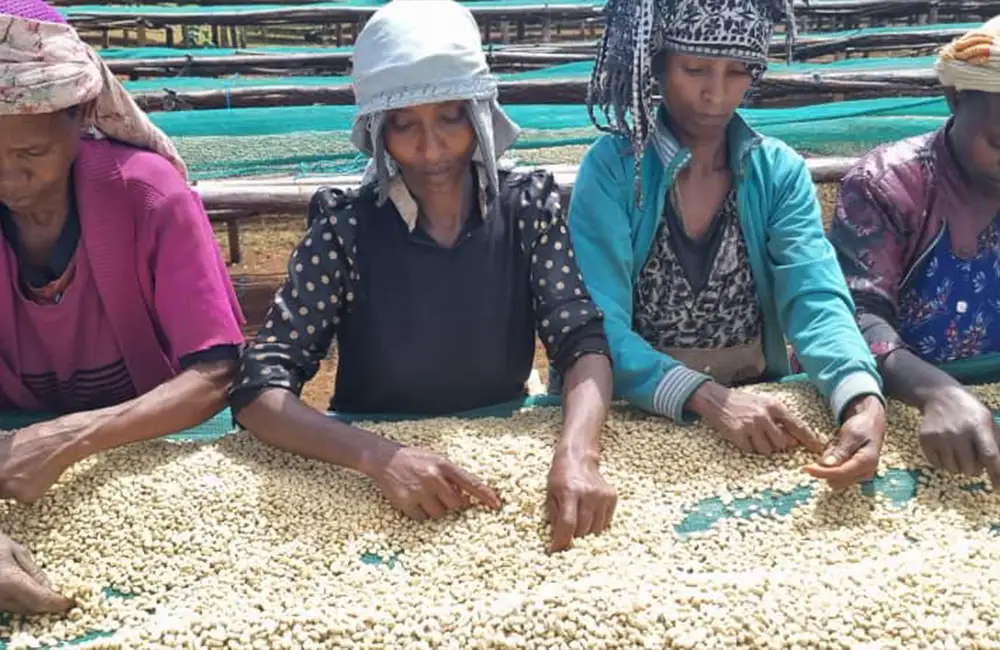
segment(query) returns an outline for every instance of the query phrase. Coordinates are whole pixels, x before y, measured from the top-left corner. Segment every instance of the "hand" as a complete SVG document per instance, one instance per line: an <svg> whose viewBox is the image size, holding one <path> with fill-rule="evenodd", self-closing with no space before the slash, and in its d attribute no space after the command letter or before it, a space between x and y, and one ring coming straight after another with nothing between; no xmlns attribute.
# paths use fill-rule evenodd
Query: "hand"
<svg viewBox="0 0 1000 650"><path fill-rule="evenodd" d="M701 417L724 438L746 453L756 453L767 455L803 444L809 451L820 452L823 448L823 442L806 424L779 401L767 395L747 393L726 388L713 382L708 382L700 387L689 400L689 408Z"/></svg>
<svg viewBox="0 0 1000 650"><path fill-rule="evenodd" d="M938 391L924 406L919 438L922 449L931 465L951 473L978 476L985 467L994 489L1000 489L1000 452L997 427L991 411L977 399L962 388L955 387Z"/></svg>
<svg viewBox="0 0 1000 650"><path fill-rule="evenodd" d="M876 396L866 395L855 400L846 411L847 418L841 426L835 441L823 454L819 463L807 466L803 469L813 477L827 481L835 489L844 489L857 482L872 479L877 470L886 428L886 420L884 406Z"/></svg>
<svg viewBox="0 0 1000 650"><path fill-rule="evenodd" d="M408 516L418 521L442 518L450 511L468 507L470 503L467 495L473 496L492 510L497 510L502 506L498 496L484 482L458 467L442 456L415 448L393 446L387 459L371 475L391 504Z"/></svg>
<svg viewBox="0 0 1000 650"><path fill-rule="evenodd" d="M5 536L0 535L0 611L8 613L20 614L62 613L72 607L73 603L53 590L47 578L34 561L28 551Z"/></svg>
<svg viewBox="0 0 1000 650"><path fill-rule="evenodd" d="M552 536L548 552L562 551L570 546L574 538L602 532L608 528L613 517L617 499L616 491L605 480L600 473L596 459L584 458L562 451L557 451L552 464L548 480L548 494L546 508L548 519L552 526Z"/></svg>
<svg viewBox="0 0 1000 650"><path fill-rule="evenodd" d="M0 439L0 498L14 499L24 503L31 503L40 499L51 486L56 483L65 470L80 459L78 452L79 443L86 437L90 419L77 415L44 422L21 429L6 437Z"/></svg>

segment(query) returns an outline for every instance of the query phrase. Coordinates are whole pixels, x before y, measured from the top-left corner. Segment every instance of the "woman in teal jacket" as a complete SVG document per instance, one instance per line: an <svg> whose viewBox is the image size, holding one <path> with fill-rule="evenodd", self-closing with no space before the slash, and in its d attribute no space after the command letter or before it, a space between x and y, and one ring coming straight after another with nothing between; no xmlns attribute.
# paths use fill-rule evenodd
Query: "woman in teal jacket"
<svg viewBox="0 0 1000 650"><path fill-rule="evenodd" d="M791 374L790 349L842 424L837 439L807 471L839 488L874 475L886 425L877 368L855 324L853 304L833 251L824 236L819 203L805 161L782 142L758 135L734 111L763 75L776 20L788 20L784 0L680 0L611 0L607 7L608 24L591 83L590 108L600 107L607 119L606 134L593 145L581 164L570 208L571 235L586 284L606 316L605 325L613 357L615 393L639 407L684 423L697 416L744 451L768 454L802 443L817 452L824 451L815 434L776 400L736 390L732 387ZM665 100L659 106L652 97L657 83Z"/></svg>

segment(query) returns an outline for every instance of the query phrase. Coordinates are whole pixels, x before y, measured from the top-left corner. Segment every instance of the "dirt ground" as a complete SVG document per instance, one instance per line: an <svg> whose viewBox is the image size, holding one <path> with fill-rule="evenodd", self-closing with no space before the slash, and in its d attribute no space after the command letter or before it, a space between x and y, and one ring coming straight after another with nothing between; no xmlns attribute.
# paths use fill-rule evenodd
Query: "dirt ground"
<svg viewBox="0 0 1000 650"><path fill-rule="evenodd" d="M242 274L284 273L288 256L304 233L304 216L290 216L286 218L266 218L241 225L240 237L243 259L240 264L230 265L230 272L235 275ZM328 359L324 360L316 377L305 386L303 395L306 402L317 408L325 409L333 390L336 365L336 354L334 349ZM828 224L835 199L836 185L826 184L819 187L820 198L824 209L824 222ZM547 380L547 359L540 343L536 348L535 366L543 382ZM225 226L216 228L217 238L224 255L229 250Z"/></svg>

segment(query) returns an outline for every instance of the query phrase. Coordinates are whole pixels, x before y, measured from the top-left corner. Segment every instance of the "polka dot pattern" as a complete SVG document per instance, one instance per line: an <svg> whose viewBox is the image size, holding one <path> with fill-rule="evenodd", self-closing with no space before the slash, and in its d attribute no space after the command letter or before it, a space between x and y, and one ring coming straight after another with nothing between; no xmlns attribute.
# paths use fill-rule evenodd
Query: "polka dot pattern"
<svg viewBox="0 0 1000 650"><path fill-rule="evenodd" d="M285 388L299 395L304 384L316 374L321 360L327 355L336 335L336 328L345 310L354 299L354 284L358 276L355 266L357 247L355 239L356 220L351 214L353 210L347 195L323 189L316 193L310 205L309 230L293 252L288 267L288 277L275 296L263 327L245 351L232 391L232 397L269 388Z"/></svg>
<svg viewBox="0 0 1000 650"><path fill-rule="evenodd" d="M233 407L248 403L260 390L275 387L301 394L302 386L315 375L334 340L337 327L356 298L358 282L356 216L349 195L321 189L310 203L309 231L290 256L287 279L277 293L263 327L246 350L232 392ZM508 175L498 201L516 223L521 253L530 259L529 277L536 328L555 370L563 372L580 356L595 353L610 357L603 329L603 315L590 298L572 253L568 228L563 216L558 188L549 172Z"/></svg>
<svg viewBox="0 0 1000 650"><path fill-rule="evenodd" d="M608 356L606 340L603 331L603 315L590 298L573 254L568 227L563 212L558 189L551 174L538 171L523 176L514 182L517 192L516 205L519 231L524 239L524 247L530 254L530 278L533 295L537 330L549 358L561 372L566 369L583 354L596 353Z"/></svg>

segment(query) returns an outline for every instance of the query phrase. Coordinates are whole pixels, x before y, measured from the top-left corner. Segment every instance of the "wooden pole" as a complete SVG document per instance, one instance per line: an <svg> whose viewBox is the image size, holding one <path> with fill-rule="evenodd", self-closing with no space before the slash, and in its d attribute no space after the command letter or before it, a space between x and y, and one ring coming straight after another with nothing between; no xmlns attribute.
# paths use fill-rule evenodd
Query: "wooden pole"
<svg viewBox="0 0 1000 650"><path fill-rule="evenodd" d="M227 237L229 246L230 258L230 263L237 264L242 261L240 240L239 224L236 215L231 215L226 219L227 229Z"/></svg>
<svg viewBox="0 0 1000 650"><path fill-rule="evenodd" d="M215 76L235 74L270 75L287 74L291 71L301 74L325 73L330 74L345 74L350 68L350 52L331 52L331 53L266 55L258 54L240 54L228 56L205 56L193 55L164 58L134 59L108 59L104 62L116 74L138 77L184 76ZM500 50L487 53L487 58L493 70L536 68L559 64L592 60L592 56L587 53L557 53L505 51Z"/></svg>
<svg viewBox="0 0 1000 650"><path fill-rule="evenodd" d="M862 73L833 73L815 75L768 73L752 99L751 105L759 107L782 107L807 105L830 100L838 94L849 100L893 96L921 97L941 95L940 83L933 71L918 70L893 73L878 72ZM172 90L166 82L163 90L135 92L133 96L138 105L148 111L253 107L324 105L349 105L355 102L351 85L309 86L264 86L192 91ZM508 104L578 104L586 101L588 79L554 79L550 80L504 81L499 82L499 101Z"/></svg>
<svg viewBox="0 0 1000 650"><path fill-rule="evenodd" d="M328 6L306 6L285 6L279 9L225 10L209 13L198 11L163 12L151 7L138 11L110 6L100 11L70 10L67 18L75 27L98 28L113 22L144 23L152 27L187 24L208 25L320 24L355 21L360 17L367 17L376 11L376 7ZM811 22L830 17L864 17L868 22L875 18L897 19L936 9L940 15L964 15L966 20L990 17L1000 13L1000 0L832 0L822 3L799 4L797 14ZM595 5L547 5L540 1L537 5L511 7L484 5L471 7L472 14L480 21L490 18L502 18L519 22L539 22L545 16L560 20L574 20L602 17L603 8Z"/></svg>
<svg viewBox="0 0 1000 650"><path fill-rule="evenodd" d="M359 175L318 177L311 179L248 179L217 181L202 181L194 184L193 189L198 192L207 211L219 222L236 215L239 221L251 216L272 215L304 214L312 195L322 186L344 189L356 188L360 183L360 174ZM857 160L853 158L835 157L806 158L806 164L815 183L837 182ZM572 192L578 167L574 165L557 165L549 168L560 188L566 193Z"/></svg>
<svg viewBox="0 0 1000 650"><path fill-rule="evenodd" d="M260 54L219 57L194 55L165 58L135 59L106 59L107 64L117 73L137 77L173 76L181 72L186 75L261 74L287 74L289 70L297 70L307 74L317 73L342 74L349 69L349 54L337 52L318 54ZM938 30L870 34L833 38L811 35L800 36L792 55L798 62L815 58L876 51L909 50L931 50L962 35L963 29L945 28ZM499 71L541 67L563 63L592 60L598 44L590 40L532 46L514 45L489 54L490 64ZM783 58L785 45L780 37L772 45L772 56ZM509 40L509 24L505 20L501 24L502 38ZM336 24L336 43L343 44L342 25ZM213 27L213 43L220 44L219 27ZM240 29L240 47L245 46L245 32ZM108 30L101 32L108 39Z"/></svg>
<svg viewBox="0 0 1000 650"><path fill-rule="evenodd" d="M241 222L271 215L305 214L312 196L322 185L345 190L357 187L362 179L357 175L303 178L248 179L198 182L194 185L212 221L226 225L230 263L239 264L242 260L239 226ZM274 294L284 279L284 274L265 274L250 276L242 274L233 277L250 326L260 325ZM806 164L815 183L837 182L857 160L849 158L806 158ZM562 191L563 204L568 206L578 167L571 165L557 165L549 168Z"/></svg>

